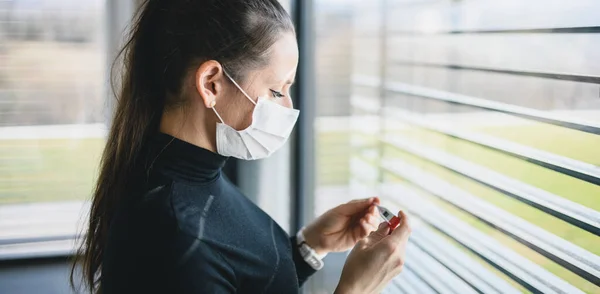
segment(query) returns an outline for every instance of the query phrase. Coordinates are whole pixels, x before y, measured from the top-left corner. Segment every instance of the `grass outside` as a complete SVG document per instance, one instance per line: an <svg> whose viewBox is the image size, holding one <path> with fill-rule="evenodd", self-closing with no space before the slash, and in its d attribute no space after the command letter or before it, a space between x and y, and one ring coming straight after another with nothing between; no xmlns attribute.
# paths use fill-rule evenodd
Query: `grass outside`
<svg viewBox="0 0 600 294"><path fill-rule="evenodd" d="M403 131L397 131L393 134L399 137L417 141L423 144L440 149L509 176L513 178L553 193L596 210L600 210L600 187L566 176L482 147L445 136L418 129L408 129ZM600 237L594 235L569 224L509 197L464 178L420 158L402 152L391 146L384 146L382 150L386 158L400 158L414 166L418 166L439 177L497 206L569 241L595 254L600 256ZM477 131L513 141L596 165L600 165L600 137L550 126L540 125L495 128L491 127L477 129ZM535 262L570 283L588 293L600 293L600 288L572 273L559 265L454 207L426 193L421 194L454 215L497 240L523 256ZM403 181L395 177L395 181Z"/></svg>
<svg viewBox="0 0 600 294"><path fill-rule="evenodd" d="M48 139L44 140L0 140L0 205L18 203L89 199L92 191L98 164L104 143L104 139ZM29 105L24 103L19 108L35 111L44 109L57 115L52 120L76 121L84 104L93 110L102 105L101 91L84 92L84 89L98 89L103 62L97 46L74 46L50 43L23 42L11 44L9 52L5 55L7 62L5 69L20 69L7 72L0 70L0 89L36 89L46 93L44 103ZM600 187L565 176L517 159L470 144L422 130L413 129L396 133L398 137L409 138L443 150L594 209L600 211ZM474 183L423 160L388 147L383 150L387 156L398 157L421 167L485 200L600 256L600 238L559 220L502 194ZM600 137L548 125L531 125L527 126L477 129L482 132L600 166ZM350 143L352 132L330 132L319 134L316 139L317 163L316 179L318 185L347 185L350 179L349 160L352 150ZM424 193L422 197L427 197L448 211L579 288L589 293L600 293L600 288L567 271L560 266L457 209ZM15 102L33 100L37 97L35 92L21 91L14 94ZM8 121L32 119L21 116L4 117ZM47 56L69 56L64 58L47 58ZM53 59L61 62L54 65ZM16 103L7 105L15 107Z"/></svg>
<svg viewBox="0 0 600 294"><path fill-rule="evenodd" d="M104 139L50 139L46 140L0 140L0 204L87 199L91 193L101 152L104 145ZM600 211L600 187L580 181L481 147L422 130L408 129L404 131L398 131L395 135L420 142L446 151L540 188ZM483 199L600 256L600 238L559 220L502 194L472 182L425 161L387 146L383 150L386 156L399 158L421 167ZM532 125L525 127L482 128L477 131L504 138L600 166L600 137L553 127ZM317 139L317 184L322 185L346 185L350 179L349 160L352 150L350 146L351 133L347 132L320 133ZM423 197L427 197L451 213L574 285L589 293L600 293L600 288L571 273L553 262L461 211L424 193Z"/></svg>
<svg viewBox="0 0 600 294"><path fill-rule="evenodd" d="M316 173L316 184L321 186L334 185L347 185L350 177L349 168L350 153L351 149L350 144L350 136L348 132L328 132L326 133L322 133L316 137L316 164L317 168Z"/></svg>
<svg viewBox="0 0 600 294"><path fill-rule="evenodd" d="M42 140L0 140L0 205L5 204L89 199L95 178L98 164L104 143L104 139L44 139Z"/></svg>

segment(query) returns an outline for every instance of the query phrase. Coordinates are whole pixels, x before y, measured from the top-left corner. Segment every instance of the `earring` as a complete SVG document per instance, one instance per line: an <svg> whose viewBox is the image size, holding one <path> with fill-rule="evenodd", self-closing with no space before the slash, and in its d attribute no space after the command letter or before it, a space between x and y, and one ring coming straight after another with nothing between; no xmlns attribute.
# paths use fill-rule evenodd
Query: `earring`
<svg viewBox="0 0 600 294"><path fill-rule="evenodd" d="M216 102L214 99L212 102L211 100L210 107L210 108L214 108L216 104Z"/></svg>

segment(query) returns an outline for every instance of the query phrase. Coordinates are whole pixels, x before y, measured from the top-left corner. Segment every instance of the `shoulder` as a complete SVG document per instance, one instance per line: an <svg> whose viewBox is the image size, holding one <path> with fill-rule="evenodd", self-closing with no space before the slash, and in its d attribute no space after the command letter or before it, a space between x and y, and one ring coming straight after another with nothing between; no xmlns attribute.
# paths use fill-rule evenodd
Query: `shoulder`
<svg viewBox="0 0 600 294"><path fill-rule="evenodd" d="M226 211L226 201L223 194L214 187L193 186L185 183L175 182L173 185L170 197L170 204L172 208L173 217L176 219L180 232L191 237L201 240L205 239L209 230L213 230L221 221L220 218Z"/></svg>
<svg viewBox="0 0 600 294"><path fill-rule="evenodd" d="M233 206L228 185L222 181L213 185L199 186L171 179L167 177L153 177L150 183L145 186L143 191L138 192L134 205L125 213L132 213L136 219L140 220L142 225L148 227L158 226L158 229L163 229L167 223L170 231L175 230L201 240L210 225L211 230L223 222L223 217L229 213L228 208Z"/></svg>
<svg viewBox="0 0 600 294"><path fill-rule="evenodd" d="M215 204L215 195L209 190L195 187L176 181L170 180L154 182L144 190L132 208L133 213L137 219L144 223L146 227L151 227L159 232L166 228L173 233L184 233L193 237L202 238L202 228L207 217L212 214L215 208L220 206Z"/></svg>
<svg viewBox="0 0 600 294"><path fill-rule="evenodd" d="M161 251L162 255L173 261L183 258L202 258L203 254L214 255L203 237L207 229L208 217L213 213L212 209L216 196L196 190L190 191L185 184L170 180L171 181L161 181L148 186L143 192L130 210L128 218L134 220L131 234L138 236L144 236L143 240L148 248Z"/></svg>
<svg viewBox="0 0 600 294"><path fill-rule="evenodd" d="M142 191L140 196L132 207L133 213L143 221L159 221L174 220L174 215L171 203L174 185L173 181L162 181L148 185L144 191Z"/></svg>

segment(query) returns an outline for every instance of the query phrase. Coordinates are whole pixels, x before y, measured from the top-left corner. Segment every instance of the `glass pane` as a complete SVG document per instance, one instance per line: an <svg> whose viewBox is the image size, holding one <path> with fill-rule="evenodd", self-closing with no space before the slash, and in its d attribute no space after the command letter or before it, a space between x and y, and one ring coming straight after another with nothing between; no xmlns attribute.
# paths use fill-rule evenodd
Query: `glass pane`
<svg viewBox="0 0 600 294"><path fill-rule="evenodd" d="M80 219L81 202L90 197L106 130L105 123L106 69L104 31L104 0L53 1L0 1L0 110L0 241L5 242L25 238L36 238L46 236L73 235L75 231L75 222Z"/></svg>
<svg viewBox="0 0 600 294"><path fill-rule="evenodd" d="M316 94L314 98L316 103L315 140L315 199L314 216L319 215L328 209L338 204L349 200L348 194L349 188L351 139L349 130L350 116L350 102L349 98L351 87L352 45L351 41L352 9L351 1L314 1L315 41L315 68ZM304 287L308 293L332 293L337 284L346 254L342 253L330 253L325 259L325 267L315 274Z"/></svg>
<svg viewBox="0 0 600 294"><path fill-rule="evenodd" d="M579 125L600 126L600 68L593 61L599 58L600 36L597 29L600 7L597 1L428 1L335 1L319 0L315 7L316 41L317 118L315 122L316 166L315 216L338 204L352 199L379 195L386 207L406 210L415 219L404 272L386 288L386 293L467 293L476 289L485 293L528 292L537 286L526 285L529 278L558 287L566 292L600 293L594 278L572 266L597 266L600 255L598 229L588 227L566 216L564 209L595 218L600 217L600 181L572 174L549 163L561 164L568 169L582 168L600 176L600 133L562 126L559 121L576 121ZM326 266L311 284L310 293L330 293L337 283L345 254L327 257ZM556 255L554 249L573 253L580 261L567 261ZM531 116L515 115L527 112ZM528 273L514 274L525 269Z"/></svg>

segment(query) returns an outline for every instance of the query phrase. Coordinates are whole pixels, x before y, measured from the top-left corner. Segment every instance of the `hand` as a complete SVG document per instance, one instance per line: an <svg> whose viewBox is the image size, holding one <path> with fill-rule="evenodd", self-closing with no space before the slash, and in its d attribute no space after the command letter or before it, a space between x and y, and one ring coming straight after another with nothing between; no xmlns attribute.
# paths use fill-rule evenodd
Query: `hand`
<svg viewBox="0 0 600 294"><path fill-rule="evenodd" d="M405 260L405 251L409 236L411 232L406 214L400 211L401 223L396 229L389 233L389 227L387 223L381 223L376 231L372 232L368 237L358 242L349 255L344 266L338 286L334 293L338 294L371 293L380 293L389 282L393 278L402 271Z"/></svg>
<svg viewBox="0 0 600 294"><path fill-rule="evenodd" d="M371 197L373 198L355 200L340 205L326 212L305 228L304 234L307 244L313 248L317 254L322 254L330 252L338 252L345 251L351 248L360 240L376 229L380 220L376 205L380 203L379 197Z"/></svg>

